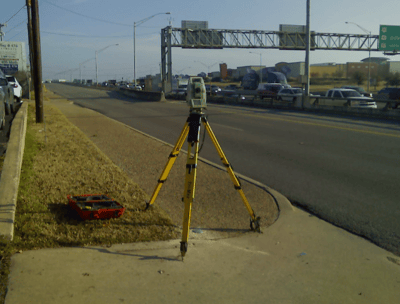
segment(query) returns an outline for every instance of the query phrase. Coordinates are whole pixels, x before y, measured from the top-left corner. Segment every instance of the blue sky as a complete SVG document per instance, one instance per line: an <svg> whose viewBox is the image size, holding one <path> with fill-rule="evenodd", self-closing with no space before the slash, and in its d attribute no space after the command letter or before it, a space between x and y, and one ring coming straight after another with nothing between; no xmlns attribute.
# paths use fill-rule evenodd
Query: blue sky
<svg viewBox="0 0 400 304"><path fill-rule="evenodd" d="M178 0L149 0L143 1L121 0L106 1L98 0L38 0L39 4L43 73L43 79L64 78L79 78L79 64L87 60L93 59L82 65L82 75L83 79L95 79L95 51L113 44L120 44L108 48L98 54L99 80L114 79L133 79L133 23L159 13L171 12L171 15L160 14L138 26L136 30L136 77L159 73L161 59L160 30L171 23L175 27L180 27L183 20L208 21L209 28L220 29L249 29L278 31L280 24L306 25L306 0L253 1L225 0L182 1ZM379 24L399 25L400 0L338 0L334 1L318 0L311 0L311 30L318 32L364 34L363 30L352 24L345 24L346 21L354 22L376 35L379 34ZM210 71L217 70L219 62L226 62L229 68L247 65L259 65L261 57L248 51L262 53L262 65L272 66L281 61L289 62L304 61L305 55L304 51L283 51L267 49L244 50L236 49L212 50L185 50L178 48L172 48L173 73L197 74L203 71L207 73L207 66L211 66ZM0 13L0 23L7 23L7 27L2 30L6 33L4 41L28 41L26 27L26 8L17 13L25 4L25 0L2 1ZM368 52L340 51L312 51L310 57L311 63L332 62L342 63L350 61L358 61L368 56ZM371 56L383 56L383 52L373 52ZM400 60L394 56L390 60ZM59 74L72 69L76 70Z"/></svg>

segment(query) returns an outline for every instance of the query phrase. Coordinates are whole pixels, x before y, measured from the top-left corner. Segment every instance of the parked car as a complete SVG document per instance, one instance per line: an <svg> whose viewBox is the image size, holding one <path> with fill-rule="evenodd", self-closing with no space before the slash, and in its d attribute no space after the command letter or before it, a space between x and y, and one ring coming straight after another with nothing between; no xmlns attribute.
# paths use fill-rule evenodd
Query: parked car
<svg viewBox="0 0 400 304"><path fill-rule="evenodd" d="M302 96L303 94L303 89L301 88L284 88L277 93L277 100L280 101L284 101L295 102L297 98Z"/></svg>
<svg viewBox="0 0 400 304"><path fill-rule="evenodd" d="M343 89L351 89L355 90L361 94L362 95L368 97L373 97L372 93L366 92L364 88L363 87L355 86L342 86Z"/></svg>
<svg viewBox="0 0 400 304"><path fill-rule="evenodd" d="M343 105L348 106L360 108L377 108L377 104L376 103L372 98L363 96L358 92L356 90L348 89L337 88L335 89L327 90L326 97L331 97L335 99L343 99L347 102Z"/></svg>
<svg viewBox="0 0 400 304"><path fill-rule="evenodd" d="M261 83L260 85L259 83L257 90L256 89L257 95L261 98L259 99L268 98L276 98L279 91L286 88L290 88L290 85L287 85L279 83Z"/></svg>
<svg viewBox="0 0 400 304"><path fill-rule="evenodd" d="M4 90L0 90L0 130L2 130L4 128L5 124L5 114L6 116L5 109L5 95L3 91Z"/></svg>
<svg viewBox="0 0 400 304"><path fill-rule="evenodd" d="M0 69L0 88L3 92L5 95L4 104L5 102L5 109L6 115L13 114L15 110L14 95L13 90L11 86L8 82L6 77L2 71Z"/></svg>
<svg viewBox="0 0 400 304"><path fill-rule="evenodd" d="M135 90L141 91L142 89L143 88L139 85L132 85L131 88L133 88Z"/></svg>
<svg viewBox="0 0 400 304"><path fill-rule="evenodd" d="M21 102L22 94L22 87L19 83L17 79L13 76L9 75L6 75L6 77L9 83L12 87L13 88L14 100L15 98L17 102Z"/></svg>

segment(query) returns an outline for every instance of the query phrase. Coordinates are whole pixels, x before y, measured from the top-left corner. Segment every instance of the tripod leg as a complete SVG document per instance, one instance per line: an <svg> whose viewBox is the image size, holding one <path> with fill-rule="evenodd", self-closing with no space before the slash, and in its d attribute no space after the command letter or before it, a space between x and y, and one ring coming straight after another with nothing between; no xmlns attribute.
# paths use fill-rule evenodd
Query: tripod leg
<svg viewBox="0 0 400 304"><path fill-rule="evenodd" d="M195 156L191 157L191 152L192 148L189 142L188 157L186 167L185 187L184 192L183 200L185 205L184 210L183 227L182 231L181 250L181 254L183 258L186 253L187 249L187 245L189 237L189 233L191 216L192 204L194 199L195 193L196 173L197 169L198 151L198 142L195 142L193 148L194 155Z"/></svg>
<svg viewBox="0 0 400 304"><path fill-rule="evenodd" d="M150 199L146 204L146 210L154 203L160 191L163 184L166 180L171 169L175 161L178 156L180 151L187 136L189 132L189 124L190 123L186 122L182 131L170 155L169 156L167 163L161 175L157 185Z"/></svg>
<svg viewBox="0 0 400 304"><path fill-rule="evenodd" d="M219 144L216 137L213 132L208 122L204 116L203 118L203 122L208 133L220 157L222 162L227 169L227 171L230 176L235 188L239 193L246 208L251 218L250 225L251 229L256 231L261 232L260 227L260 217L256 217L256 216L247 199L241 187L241 185L233 170Z"/></svg>
<svg viewBox="0 0 400 304"><path fill-rule="evenodd" d="M186 170L185 185L183 196L183 200L185 205L184 212L181 246L180 249L182 258L184 257L187 251L190 225L192 204L195 196L195 188L198 157L199 139L200 135L201 115L197 113L192 113L189 117L188 151L187 158Z"/></svg>

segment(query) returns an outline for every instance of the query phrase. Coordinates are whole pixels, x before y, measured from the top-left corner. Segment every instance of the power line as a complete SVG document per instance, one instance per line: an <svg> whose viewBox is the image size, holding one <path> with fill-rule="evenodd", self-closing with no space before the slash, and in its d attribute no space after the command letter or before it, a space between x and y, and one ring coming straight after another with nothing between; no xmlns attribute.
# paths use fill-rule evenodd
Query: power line
<svg viewBox="0 0 400 304"><path fill-rule="evenodd" d="M102 22L119 25L124 26L134 27L133 26L133 24L131 25L114 22L97 18L88 16L86 15L81 14L71 10L65 8L57 5L51 2L45 0L41 0L43 1L58 8L69 12L86 18L94 20L101 22Z"/></svg>
<svg viewBox="0 0 400 304"><path fill-rule="evenodd" d="M27 20L26 18L25 20L21 22L21 23L9 30L10 31L5 32L5 34L9 33L11 31L24 23L28 21Z"/></svg>
<svg viewBox="0 0 400 304"><path fill-rule="evenodd" d="M26 7L26 5L24 5L20 10L19 9L17 13L15 13L8 21L4 22L7 23L19 13L22 9Z"/></svg>
<svg viewBox="0 0 400 304"><path fill-rule="evenodd" d="M10 41L15 37L21 34L21 33L25 33L26 29L25 29L21 31L17 34L10 38L9 37L9 41Z"/></svg>

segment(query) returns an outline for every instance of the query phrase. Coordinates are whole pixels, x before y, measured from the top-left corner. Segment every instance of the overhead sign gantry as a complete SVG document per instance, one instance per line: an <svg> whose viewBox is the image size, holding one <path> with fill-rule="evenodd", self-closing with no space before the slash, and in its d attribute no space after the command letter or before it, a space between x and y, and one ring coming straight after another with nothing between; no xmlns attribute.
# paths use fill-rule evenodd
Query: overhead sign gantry
<svg viewBox="0 0 400 304"><path fill-rule="evenodd" d="M244 30L212 29L207 29L174 28L169 26L161 30L161 73L163 88L163 92L170 92L172 85L172 55L171 51L172 47L179 47L187 49L224 49L222 48L263 49L298 50L305 50L306 40L304 32L280 31ZM311 32L311 50L335 50L358 51L379 51L379 35L357 34L323 33Z"/></svg>

